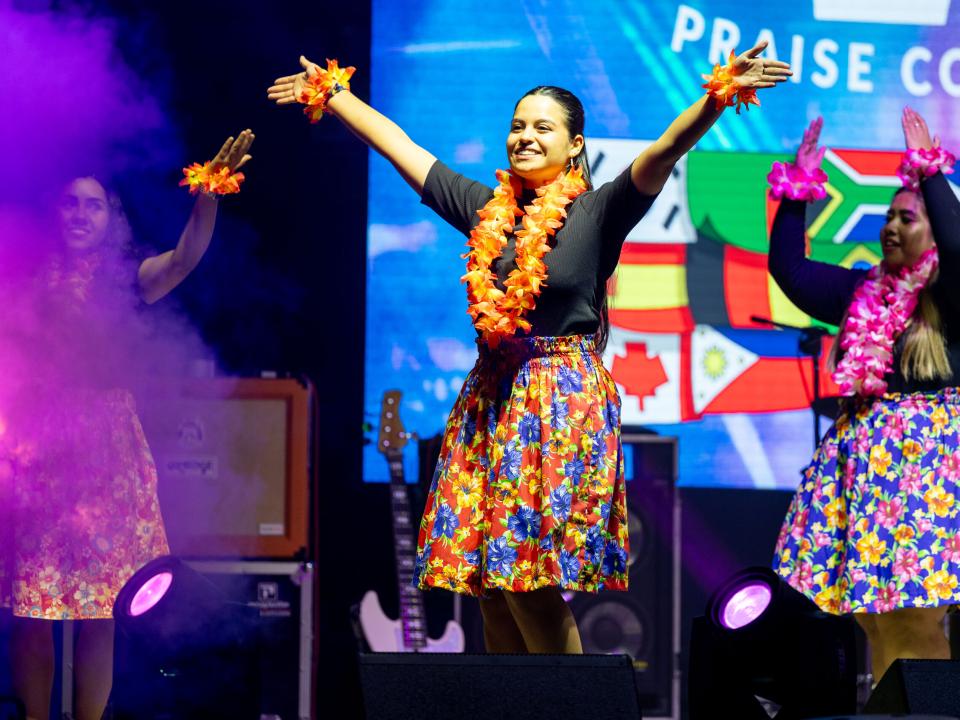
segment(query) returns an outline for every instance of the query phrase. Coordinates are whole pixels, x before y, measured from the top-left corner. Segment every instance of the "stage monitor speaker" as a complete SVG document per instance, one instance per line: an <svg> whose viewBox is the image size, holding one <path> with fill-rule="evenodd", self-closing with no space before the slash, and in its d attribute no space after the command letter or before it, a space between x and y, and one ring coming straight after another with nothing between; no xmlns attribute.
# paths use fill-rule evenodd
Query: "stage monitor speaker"
<svg viewBox="0 0 960 720"><path fill-rule="evenodd" d="M370 720L463 720L467 718L508 718L512 720L542 720L546 718L602 718L606 720L639 720L641 716L635 673L629 657L602 655L494 655L407 653L366 653L360 655L360 672L366 716Z"/></svg>
<svg viewBox="0 0 960 720"><path fill-rule="evenodd" d="M911 660L899 659L894 662L883 676L864 707L863 713L919 713L944 715L960 717L960 661L942 660Z"/></svg>
<svg viewBox="0 0 960 720"><path fill-rule="evenodd" d="M161 507L173 554L183 557L210 558L304 558L308 544L312 388L298 379L213 378L190 381L151 395L148 402L141 402L140 415L158 470Z"/></svg>

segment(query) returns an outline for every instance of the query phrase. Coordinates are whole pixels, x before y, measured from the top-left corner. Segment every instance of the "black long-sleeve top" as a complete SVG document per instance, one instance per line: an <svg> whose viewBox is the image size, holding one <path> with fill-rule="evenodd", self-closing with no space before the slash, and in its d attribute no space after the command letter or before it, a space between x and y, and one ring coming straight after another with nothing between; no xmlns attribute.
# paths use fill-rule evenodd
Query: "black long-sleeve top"
<svg viewBox="0 0 960 720"><path fill-rule="evenodd" d="M852 300L855 290L867 274L866 270L850 269L806 259L804 238L806 202L784 199L779 208L772 227L768 263L770 273L788 298L800 309L815 319L838 326ZM921 189L939 257L939 276L931 288L933 298L940 312L952 373L949 378L930 381L906 380L900 368L903 334L895 344L893 369L886 378L889 392L929 392L952 386L960 386L960 203L943 174L937 174L921 182Z"/></svg>

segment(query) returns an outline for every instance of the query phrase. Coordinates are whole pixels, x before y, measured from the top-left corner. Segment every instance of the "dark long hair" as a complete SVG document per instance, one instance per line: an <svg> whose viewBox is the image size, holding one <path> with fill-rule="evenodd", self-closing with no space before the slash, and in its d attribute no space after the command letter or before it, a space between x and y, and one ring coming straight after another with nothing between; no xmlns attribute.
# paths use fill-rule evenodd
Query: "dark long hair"
<svg viewBox="0 0 960 720"><path fill-rule="evenodd" d="M553 99L562 109L567 130L571 138L584 133L585 117L583 106L581 102L574 94L567 90L556 86L545 85L535 87L524 94L515 105L515 109L523 99L529 96L544 96ZM571 159L571 166L581 168L588 189L593 189L585 143L579 154Z"/></svg>
<svg viewBox="0 0 960 720"><path fill-rule="evenodd" d="M145 254L142 249L136 246L132 230L120 195L114 183L99 174L87 173L77 175L63 184L57 201L64 190L75 181L88 178L100 185L106 198L109 217L105 235L100 245L90 250L98 250L103 260L94 274L94 286L96 293L113 292L120 288L126 294L135 280L140 262ZM57 255L63 252L62 248L53 254Z"/></svg>
<svg viewBox="0 0 960 720"><path fill-rule="evenodd" d="M584 134L585 116L583 105L577 96L566 89L550 85L536 86L527 92L517 102L514 109L527 96L543 96L551 98L561 107L568 132L571 138ZM608 301L606 281L598 293L600 301L600 323L595 338L596 346L599 353L604 351L608 337L609 320ZM581 169L588 191L593 189L585 141L579 153L570 160L572 167Z"/></svg>

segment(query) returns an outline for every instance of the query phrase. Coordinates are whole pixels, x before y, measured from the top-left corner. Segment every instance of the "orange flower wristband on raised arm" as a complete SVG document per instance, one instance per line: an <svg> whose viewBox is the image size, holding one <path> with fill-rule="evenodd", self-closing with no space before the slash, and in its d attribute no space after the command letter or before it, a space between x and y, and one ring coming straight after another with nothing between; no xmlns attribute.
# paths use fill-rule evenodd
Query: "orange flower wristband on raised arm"
<svg viewBox="0 0 960 720"><path fill-rule="evenodd" d="M242 172L231 171L228 167L224 166L217 170L212 170L212 161L203 164L195 163L183 169L184 178L179 182L179 186L187 186L191 194L201 192L209 196L239 193L241 184L245 178Z"/></svg>
<svg viewBox="0 0 960 720"><path fill-rule="evenodd" d="M318 68L316 73L309 77L297 100L306 105L304 112L310 119L311 123L317 123L328 111L327 104L332 97L343 90L350 90L349 81L356 69L352 66L344 68L339 68L337 59L331 60L327 58L327 69Z"/></svg>
<svg viewBox="0 0 960 720"><path fill-rule="evenodd" d="M751 104L759 106L760 102L755 88L745 88L736 82L733 67L736 56L735 51L731 51L727 65L715 64L711 75L701 75L707 81L702 87L707 90L707 94L714 99L717 110L736 105L736 111L739 115L742 104L747 106L748 111Z"/></svg>

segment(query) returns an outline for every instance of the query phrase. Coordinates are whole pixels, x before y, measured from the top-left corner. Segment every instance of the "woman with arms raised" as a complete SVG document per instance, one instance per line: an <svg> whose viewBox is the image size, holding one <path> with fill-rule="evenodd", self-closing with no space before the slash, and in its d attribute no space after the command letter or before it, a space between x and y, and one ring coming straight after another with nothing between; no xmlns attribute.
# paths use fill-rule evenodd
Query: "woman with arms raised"
<svg viewBox="0 0 960 720"><path fill-rule="evenodd" d="M391 163L427 206L469 238L466 271L468 310L478 334L479 357L450 414L420 531L415 577L421 588L439 587L479 597L487 649L492 652L581 653L580 635L560 591L627 588L627 529L620 437L620 401L615 384L600 360L606 332L606 282L615 269L625 237L648 210L679 159L704 135L728 105L756 101L756 89L771 87L790 76L787 64L758 57L766 45L759 45L715 70L708 84L712 92L686 110L613 181L592 189L584 139L584 109L573 93L554 86L538 86L522 96L513 109L505 141L509 171L499 171L493 188L454 172L411 139L398 126L348 91L349 74L332 60L325 71L301 57L304 73L278 79L267 95L279 104L305 103L312 118L329 112Z"/></svg>

